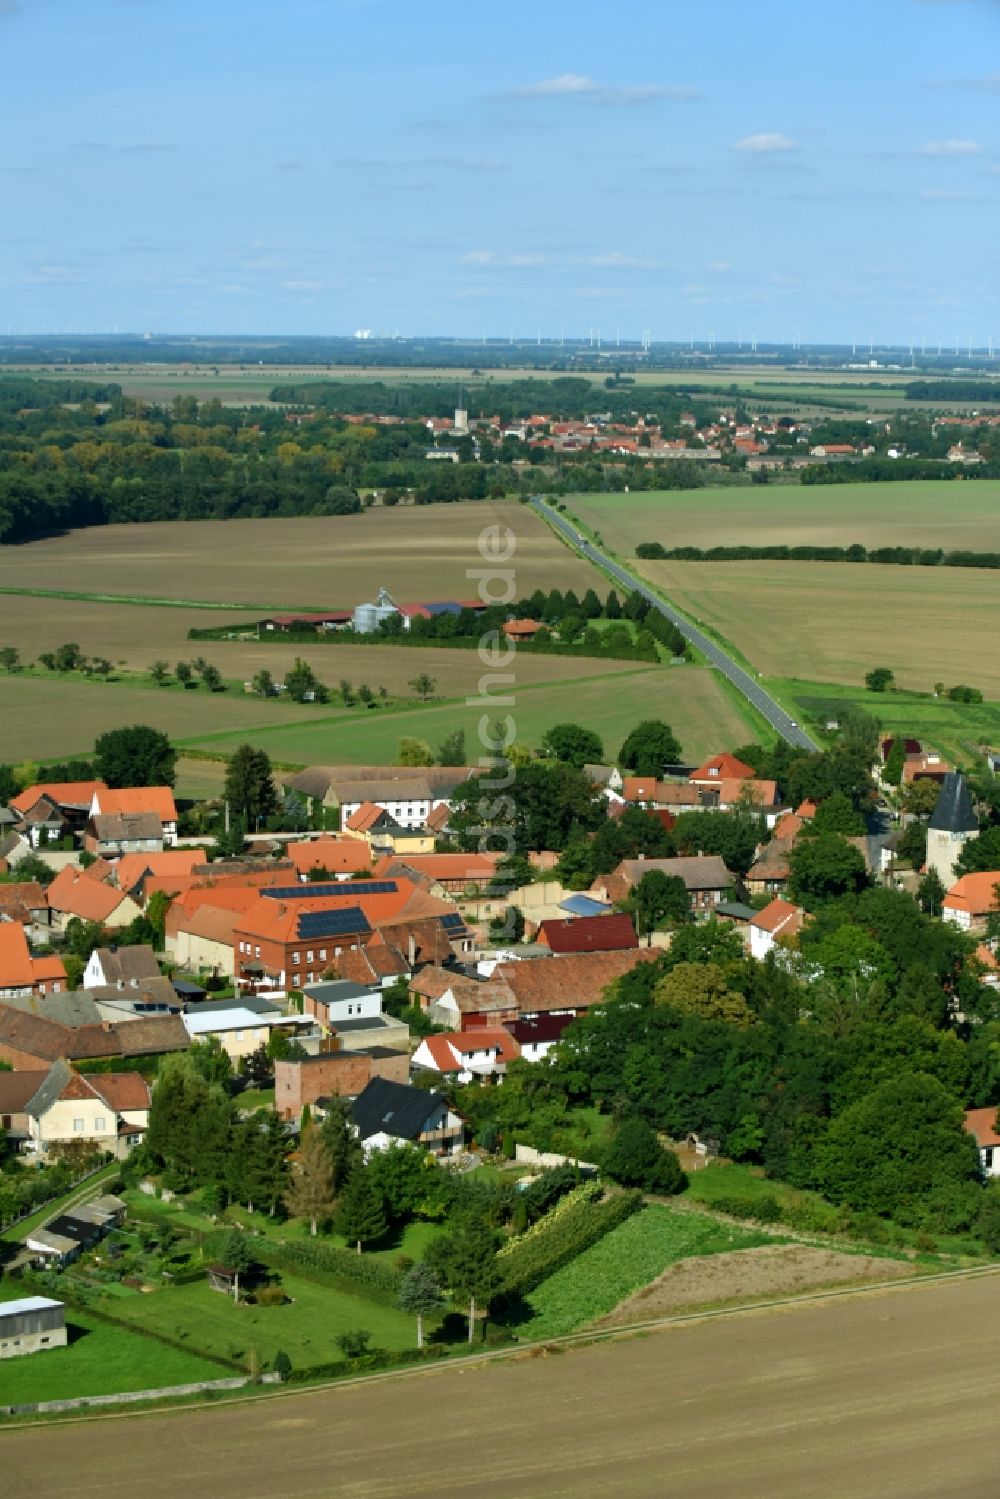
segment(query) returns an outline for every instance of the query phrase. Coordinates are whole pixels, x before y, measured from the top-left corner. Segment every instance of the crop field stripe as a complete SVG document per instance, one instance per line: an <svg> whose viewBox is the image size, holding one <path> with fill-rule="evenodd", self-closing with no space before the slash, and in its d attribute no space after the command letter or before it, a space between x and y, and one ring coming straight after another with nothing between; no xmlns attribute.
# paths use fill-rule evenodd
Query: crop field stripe
<svg viewBox="0 0 1000 1499"><path fill-rule="evenodd" d="M160 597L141 595L126 595L8 586L0 586L0 594L116 605L208 609L224 611L238 611L265 610L269 612L321 613L330 612L329 607L294 605L266 605L259 603L240 603Z"/></svg>

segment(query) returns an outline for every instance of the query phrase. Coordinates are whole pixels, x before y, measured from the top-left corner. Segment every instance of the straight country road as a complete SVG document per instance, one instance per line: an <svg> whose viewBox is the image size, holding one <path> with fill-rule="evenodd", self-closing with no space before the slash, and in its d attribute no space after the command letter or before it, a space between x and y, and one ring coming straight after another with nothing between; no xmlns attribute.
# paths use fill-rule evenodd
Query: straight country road
<svg viewBox="0 0 1000 1499"><path fill-rule="evenodd" d="M807 751L817 751L819 746L760 684L706 634L658 596L642 579L611 559L577 530L575 525L546 503L541 496L531 496L529 503L536 513L550 523L576 551L609 574L626 589L639 593L676 626L690 643L735 686L742 696L756 708L781 738L790 744Z"/></svg>

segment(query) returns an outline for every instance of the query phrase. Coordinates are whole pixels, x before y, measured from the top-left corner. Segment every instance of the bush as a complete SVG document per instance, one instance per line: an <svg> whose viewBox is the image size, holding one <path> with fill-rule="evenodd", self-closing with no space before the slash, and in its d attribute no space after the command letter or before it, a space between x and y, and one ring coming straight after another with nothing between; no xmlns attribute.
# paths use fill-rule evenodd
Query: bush
<svg viewBox="0 0 1000 1499"><path fill-rule="evenodd" d="M770 1193L759 1196L720 1195L712 1200L711 1205L716 1211L735 1218L766 1223L782 1222L784 1215L780 1201Z"/></svg>
<svg viewBox="0 0 1000 1499"><path fill-rule="evenodd" d="M285 1305L290 1299L280 1285L276 1284L264 1285L255 1291L252 1297L254 1304L263 1307L273 1307Z"/></svg>
<svg viewBox="0 0 1000 1499"><path fill-rule="evenodd" d="M299 1268L324 1271L394 1295L398 1290L402 1275L388 1264L366 1255L362 1256L338 1246L321 1241L292 1241L277 1247L269 1246L261 1249L261 1256L271 1265L292 1270Z"/></svg>
<svg viewBox="0 0 1000 1499"><path fill-rule="evenodd" d="M596 1202L601 1190L595 1183L587 1183L569 1193L544 1217L525 1233L502 1248L497 1257L502 1289L509 1293L525 1293L597 1242L642 1206L642 1198L640 1192L627 1192Z"/></svg>
<svg viewBox="0 0 1000 1499"><path fill-rule="evenodd" d="M336 1341L345 1357L352 1360L363 1358L369 1351L372 1335L370 1331L363 1329L346 1330L337 1336Z"/></svg>
<svg viewBox="0 0 1000 1499"><path fill-rule="evenodd" d="M284 1380L288 1378L292 1371L291 1361L287 1353L283 1350L279 1350L275 1355L273 1361L273 1370Z"/></svg>

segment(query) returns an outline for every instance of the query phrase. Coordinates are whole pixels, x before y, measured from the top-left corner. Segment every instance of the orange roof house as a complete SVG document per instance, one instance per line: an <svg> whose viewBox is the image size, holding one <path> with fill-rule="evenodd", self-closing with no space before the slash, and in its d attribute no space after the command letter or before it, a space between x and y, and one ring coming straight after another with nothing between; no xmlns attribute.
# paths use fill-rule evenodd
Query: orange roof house
<svg viewBox="0 0 1000 1499"><path fill-rule="evenodd" d="M26 788L10 801L11 808L24 816L44 796L56 806L83 812L89 811L96 793L107 789L103 781L95 780L63 783L38 783Z"/></svg>
<svg viewBox="0 0 1000 1499"><path fill-rule="evenodd" d="M529 619L511 620L504 623L503 632L509 638L515 640L527 640L532 638L544 627L541 622Z"/></svg>
<svg viewBox="0 0 1000 1499"><path fill-rule="evenodd" d="M1000 884L1000 870L972 873L961 877L948 891L942 903L942 917L965 930L977 929L985 925L987 917L1000 909L1000 900L997 888Z"/></svg>
<svg viewBox="0 0 1000 1499"><path fill-rule="evenodd" d="M692 783L714 785L724 781L754 779L755 770L730 753L726 752L711 757L689 774L689 779Z"/></svg>
<svg viewBox="0 0 1000 1499"><path fill-rule="evenodd" d="M55 956L32 957L23 928L19 922L1 922L0 927L0 996L8 997L27 994L43 995L64 990L67 985L67 976L61 959Z"/></svg>
<svg viewBox="0 0 1000 1499"><path fill-rule="evenodd" d="M330 875L352 874L369 871L371 864L371 852L365 840L326 837L313 840L291 843L287 847L286 852L300 878L305 878L313 868L325 869Z"/></svg>
<svg viewBox="0 0 1000 1499"><path fill-rule="evenodd" d="M177 812L172 789L166 786L122 788L113 790L99 785L93 796L91 806L91 815L154 813L165 825L177 822Z"/></svg>
<svg viewBox="0 0 1000 1499"><path fill-rule="evenodd" d="M138 904L125 892L101 881L91 878L74 866L67 865L57 875L48 888L48 900L54 923L63 927L74 917L89 922L96 922L109 927L125 927L141 913Z"/></svg>

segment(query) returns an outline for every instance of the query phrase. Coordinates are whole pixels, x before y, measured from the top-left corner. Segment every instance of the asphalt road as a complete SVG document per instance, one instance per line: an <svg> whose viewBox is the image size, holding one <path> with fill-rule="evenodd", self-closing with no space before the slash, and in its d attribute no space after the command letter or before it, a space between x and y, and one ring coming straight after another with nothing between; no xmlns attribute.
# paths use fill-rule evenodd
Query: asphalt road
<svg viewBox="0 0 1000 1499"><path fill-rule="evenodd" d="M530 498L530 505L554 526L575 549L593 563L601 567L625 588L639 593L676 626L690 643L695 646L714 667L718 669L761 714L784 741L808 751L815 751L820 747L784 710L756 679L743 669L710 638L664 601L639 578L608 557L578 532L575 526L538 496Z"/></svg>

